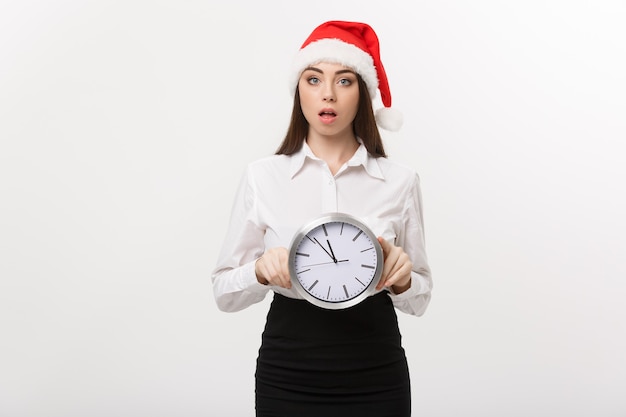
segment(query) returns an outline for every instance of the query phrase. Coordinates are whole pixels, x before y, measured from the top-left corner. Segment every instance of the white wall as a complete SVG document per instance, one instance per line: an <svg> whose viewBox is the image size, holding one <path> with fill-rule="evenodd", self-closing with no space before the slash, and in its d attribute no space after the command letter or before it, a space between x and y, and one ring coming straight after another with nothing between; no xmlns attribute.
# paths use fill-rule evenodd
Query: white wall
<svg viewBox="0 0 626 417"><path fill-rule="evenodd" d="M428 249L436 283L430 308L423 317L399 317L412 373L415 415L427 417L474 416L625 416L626 375L626 246L624 141L626 137L626 4L622 1L351 1L297 3L273 1L1 1L0 7L0 415L9 417L130 416L253 416L253 372L268 302L231 315L216 310L209 279L223 235L235 187L245 163L273 152L285 131L292 101L285 80L292 55L316 24L331 19L368 21L378 32L395 102L407 119L401 133L384 134L390 157L413 165L422 177Z"/></svg>

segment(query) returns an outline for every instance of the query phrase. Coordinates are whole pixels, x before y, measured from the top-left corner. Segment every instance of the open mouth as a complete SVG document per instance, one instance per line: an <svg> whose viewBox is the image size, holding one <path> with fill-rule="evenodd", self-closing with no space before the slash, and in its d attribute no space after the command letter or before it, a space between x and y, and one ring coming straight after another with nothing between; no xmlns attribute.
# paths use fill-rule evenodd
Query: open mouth
<svg viewBox="0 0 626 417"><path fill-rule="evenodd" d="M338 116L334 109L331 107L327 107L321 109L318 114L319 120L322 123L326 125L333 125Z"/></svg>
<svg viewBox="0 0 626 417"><path fill-rule="evenodd" d="M320 118L321 117L336 117L336 113L332 111L323 111L319 113Z"/></svg>

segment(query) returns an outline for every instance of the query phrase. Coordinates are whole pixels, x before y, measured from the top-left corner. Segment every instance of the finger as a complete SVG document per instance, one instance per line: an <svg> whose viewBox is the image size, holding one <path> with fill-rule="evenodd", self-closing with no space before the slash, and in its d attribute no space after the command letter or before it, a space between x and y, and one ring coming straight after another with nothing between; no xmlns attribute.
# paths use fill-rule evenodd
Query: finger
<svg viewBox="0 0 626 417"><path fill-rule="evenodd" d="M397 261L397 257L392 253L386 259L384 264L382 276L377 289L382 289L383 287L387 287L391 285L390 283L393 279L398 268Z"/></svg>
<svg viewBox="0 0 626 417"><path fill-rule="evenodd" d="M291 286L290 276L288 262L288 254L286 250L278 249L273 252L272 261L273 272L276 279L276 284L284 288L290 288Z"/></svg>
<svg viewBox="0 0 626 417"><path fill-rule="evenodd" d="M266 280L269 285L276 285L276 280L271 263L271 260L266 256L262 256L257 263L259 268L260 276Z"/></svg>
<svg viewBox="0 0 626 417"><path fill-rule="evenodd" d="M269 285L280 285L280 278L276 268L275 255L274 251L268 251L258 260L256 266L258 269L258 275L265 280L266 280Z"/></svg>
<svg viewBox="0 0 626 417"><path fill-rule="evenodd" d="M273 258L268 254L263 257L262 272L265 277L271 285L278 285L278 279L273 262Z"/></svg>
<svg viewBox="0 0 626 417"><path fill-rule="evenodd" d="M291 288L291 282L289 268L287 259L284 259L281 263L280 267L280 271L281 279L283 284L282 286L287 289Z"/></svg>
<svg viewBox="0 0 626 417"><path fill-rule="evenodd" d="M389 266L387 261L388 253L390 252L391 246L384 238L379 236L377 239L381 247L383 254L383 270L381 274L381 277L376 287L377 290L381 290L384 286L388 273Z"/></svg>
<svg viewBox="0 0 626 417"><path fill-rule="evenodd" d="M376 288L379 290L386 286L386 284L390 277L393 273L396 267L397 260L398 254L398 248L391 244L381 237L377 237L383 251L384 258L383 271L379 282Z"/></svg>
<svg viewBox="0 0 626 417"><path fill-rule="evenodd" d="M273 285L281 287L285 287L285 277L282 268L281 263L276 254L272 254L268 260L268 274L270 274L270 281Z"/></svg>
<svg viewBox="0 0 626 417"><path fill-rule="evenodd" d="M287 249L283 247L281 254L282 254L281 261L282 272L284 279L285 284L285 288L291 288L291 280L289 266L289 253Z"/></svg>
<svg viewBox="0 0 626 417"><path fill-rule="evenodd" d="M386 257L389 252L391 249L392 245L382 237L379 236L377 239L382 249L384 257Z"/></svg>
<svg viewBox="0 0 626 417"><path fill-rule="evenodd" d="M379 237L378 239L381 244L385 258L382 276L376 288L379 290L385 287L390 287L397 284L400 285L406 285L410 280L410 276L412 268L412 263L409 257L402 248L392 244Z"/></svg>
<svg viewBox="0 0 626 417"><path fill-rule="evenodd" d="M407 255L404 252L398 259L394 267L388 276L386 281L384 285L388 287L395 285L399 285L403 286L407 284L410 280L412 265Z"/></svg>

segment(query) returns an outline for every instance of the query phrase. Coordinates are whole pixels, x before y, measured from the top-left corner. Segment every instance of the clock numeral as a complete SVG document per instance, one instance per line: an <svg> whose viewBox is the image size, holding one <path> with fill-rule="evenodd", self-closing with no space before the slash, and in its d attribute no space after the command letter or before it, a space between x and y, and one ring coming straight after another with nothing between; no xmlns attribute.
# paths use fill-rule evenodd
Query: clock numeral
<svg viewBox="0 0 626 417"><path fill-rule="evenodd" d="M361 253L374 249L375 248L371 247L363 250L361 250Z"/></svg>
<svg viewBox="0 0 626 417"><path fill-rule="evenodd" d="M360 266L364 268L375 269L375 266L368 265L363 264Z"/></svg>
<svg viewBox="0 0 626 417"><path fill-rule="evenodd" d="M356 240L363 232L364 231L360 230L359 231L356 235L352 240L355 241L356 241Z"/></svg>
<svg viewBox="0 0 626 417"><path fill-rule="evenodd" d="M349 295L346 285L343 285L344 292L347 298L349 298Z"/></svg>
<svg viewBox="0 0 626 417"><path fill-rule="evenodd" d="M310 255L306 253L304 253L296 252L296 255L307 257L311 256Z"/></svg>
<svg viewBox="0 0 626 417"><path fill-rule="evenodd" d="M344 226L345 223L341 223L340 235L342 235Z"/></svg>
<svg viewBox="0 0 626 417"><path fill-rule="evenodd" d="M319 281L317 280L307 289L310 291L312 290Z"/></svg>
<svg viewBox="0 0 626 417"><path fill-rule="evenodd" d="M302 273L310 271L312 269L308 268L310 269L303 270L298 272L298 274L302 274Z"/></svg>
<svg viewBox="0 0 626 417"><path fill-rule="evenodd" d="M323 223L322 226L325 236L328 236L328 233L325 225Z"/></svg>
<svg viewBox="0 0 626 417"><path fill-rule="evenodd" d="M361 285L365 286L366 285L357 278L359 277L355 277L355 280L361 284Z"/></svg>
<svg viewBox="0 0 626 417"><path fill-rule="evenodd" d="M327 297L325 298L329 299L330 297L331 286L329 286L328 289Z"/></svg>

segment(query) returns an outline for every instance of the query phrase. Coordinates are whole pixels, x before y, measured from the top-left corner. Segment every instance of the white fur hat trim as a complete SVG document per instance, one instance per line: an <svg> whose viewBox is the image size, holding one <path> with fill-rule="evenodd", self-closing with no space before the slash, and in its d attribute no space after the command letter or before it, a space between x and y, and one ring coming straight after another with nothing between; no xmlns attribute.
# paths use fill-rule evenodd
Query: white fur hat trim
<svg viewBox="0 0 626 417"><path fill-rule="evenodd" d="M376 97L378 86L378 79L376 70L371 55L367 53L355 46L338 39L333 39L325 38L311 43L298 52L293 62L291 75L290 86L292 96L295 92L301 74L308 66L322 62L337 63L351 68L361 76L367 85L369 93L372 99Z"/></svg>

